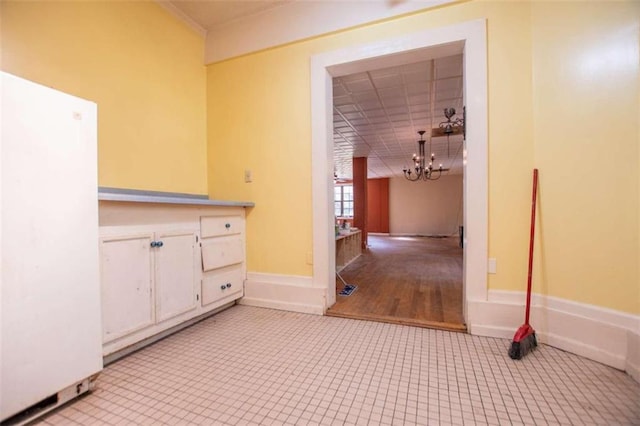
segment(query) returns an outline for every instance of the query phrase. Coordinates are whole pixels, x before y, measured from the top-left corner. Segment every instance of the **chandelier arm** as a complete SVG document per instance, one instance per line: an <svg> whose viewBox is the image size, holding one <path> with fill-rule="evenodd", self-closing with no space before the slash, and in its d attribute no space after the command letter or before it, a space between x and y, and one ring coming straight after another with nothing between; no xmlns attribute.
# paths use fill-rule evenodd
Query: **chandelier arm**
<svg viewBox="0 0 640 426"><path fill-rule="evenodd" d="M415 179L412 175L409 170L408 170L404 172L404 177L408 180L414 182L420 179L420 174L416 174Z"/></svg>
<svg viewBox="0 0 640 426"><path fill-rule="evenodd" d="M405 178L410 181L413 182L414 182L420 179L420 177L416 175L416 177L414 178L410 176L412 175L405 175Z"/></svg>

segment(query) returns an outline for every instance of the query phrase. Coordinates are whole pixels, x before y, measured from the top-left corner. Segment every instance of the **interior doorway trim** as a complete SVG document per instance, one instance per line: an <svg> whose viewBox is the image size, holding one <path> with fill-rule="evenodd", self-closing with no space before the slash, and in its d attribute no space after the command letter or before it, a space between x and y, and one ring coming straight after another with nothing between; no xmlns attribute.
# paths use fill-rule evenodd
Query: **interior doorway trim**
<svg viewBox="0 0 640 426"><path fill-rule="evenodd" d="M466 124L467 134L464 153L464 237L465 251L463 265L464 316L469 327L473 322L468 307L471 301L487 301L488 209L488 129L486 20L481 19L448 26L429 29L405 36L342 49L311 56L312 162L313 256L313 286L326 288L324 311L335 303L335 247L333 201L333 179L332 78L357 72L418 61L451 54L463 52L464 62L464 90L467 113Z"/></svg>

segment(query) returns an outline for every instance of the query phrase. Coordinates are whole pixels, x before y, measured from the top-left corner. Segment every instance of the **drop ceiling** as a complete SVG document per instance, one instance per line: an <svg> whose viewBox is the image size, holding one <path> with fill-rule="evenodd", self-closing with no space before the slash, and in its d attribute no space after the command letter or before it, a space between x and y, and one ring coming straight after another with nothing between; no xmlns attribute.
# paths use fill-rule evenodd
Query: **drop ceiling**
<svg viewBox="0 0 640 426"><path fill-rule="evenodd" d="M439 123L446 121L443 108L454 107L458 117L462 118L463 100L462 54L458 54L404 65L369 71L333 78L333 95L334 155L335 171L340 179L350 179L352 175L352 157L368 157L368 178L399 177L403 175L402 168L412 166L411 158L417 150L418 130L426 130L425 137L427 149L436 156L434 167L442 163L443 168L451 169L445 174L462 174L463 139L461 135L446 137L430 137L430 129L438 127Z"/></svg>

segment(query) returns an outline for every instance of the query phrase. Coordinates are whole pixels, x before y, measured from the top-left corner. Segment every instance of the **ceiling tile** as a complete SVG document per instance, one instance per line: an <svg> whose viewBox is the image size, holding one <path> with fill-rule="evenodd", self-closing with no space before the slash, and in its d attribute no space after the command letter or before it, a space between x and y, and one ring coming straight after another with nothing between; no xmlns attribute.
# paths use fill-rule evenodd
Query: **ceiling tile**
<svg viewBox="0 0 640 426"><path fill-rule="evenodd" d="M375 98L370 100L366 100L358 102L359 107L362 111L369 112L367 111L382 109L382 104L381 104L376 96Z"/></svg>
<svg viewBox="0 0 640 426"><path fill-rule="evenodd" d="M347 113L359 111L359 108L354 104L346 104L338 106L335 108L341 113Z"/></svg>
<svg viewBox="0 0 640 426"><path fill-rule="evenodd" d="M333 100L333 102L334 106L338 106L353 103L354 101L353 97L350 95L340 95L338 96L334 95Z"/></svg>
<svg viewBox="0 0 640 426"><path fill-rule="evenodd" d="M428 85L431 79L427 74L421 72L419 73L407 73L403 74L405 84Z"/></svg>
<svg viewBox="0 0 640 426"><path fill-rule="evenodd" d="M430 90L429 84L423 83L408 83L406 86L406 91L409 96L425 96L425 100L428 100L428 94Z"/></svg>
<svg viewBox="0 0 640 426"><path fill-rule="evenodd" d="M343 114L343 116L348 122L353 123L354 121L355 120L364 118L364 114L358 111L359 112L352 112Z"/></svg>
<svg viewBox="0 0 640 426"><path fill-rule="evenodd" d="M373 85L372 85L370 80L368 78L366 79L353 81L344 83L347 89L352 93L362 92L365 91L369 91L373 89Z"/></svg>
<svg viewBox="0 0 640 426"><path fill-rule="evenodd" d="M352 95L353 97L357 103L369 102L373 101L378 102L378 97L377 93L373 90L369 90L371 91L368 91L356 93Z"/></svg>
<svg viewBox="0 0 640 426"><path fill-rule="evenodd" d="M418 62L404 65L401 70L404 74L412 73L416 73L425 74L430 79L431 61L422 61Z"/></svg>
<svg viewBox="0 0 640 426"><path fill-rule="evenodd" d="M409 109L406 104L402 104L400 105L387 108L386 110L389 116L404 115L405 119L409 112Z"/></svg>
<svg viewBox="0 0 640 426"><path fill-rule="evenodd" d="M388 88L392 87L399 88L403 86L403 80L402 75L398 74L389 74L391 75L373 77L373 82L375 87L379 89L382 88Z"/></svg>
<svg viewBox="0 0 640 426"><path fill-rule="evenodd" d="M368 77L367 72L358 72L360 73L356 73L343 76L334 79L334 81L336 80L340 82L345 83L368 79Z"/></svg>

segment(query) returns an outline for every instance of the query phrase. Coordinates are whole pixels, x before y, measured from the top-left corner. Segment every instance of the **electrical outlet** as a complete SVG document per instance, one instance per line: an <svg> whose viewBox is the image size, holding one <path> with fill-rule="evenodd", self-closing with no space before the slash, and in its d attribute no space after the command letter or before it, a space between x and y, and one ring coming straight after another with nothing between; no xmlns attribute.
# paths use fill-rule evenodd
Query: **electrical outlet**
<svg viewBox="0 0 640 426"><path fill-rule="evenodd" d="M248 169L247 168L244 172L244 177L245 183L249 183L252 182L252 171Z"/></svg>

